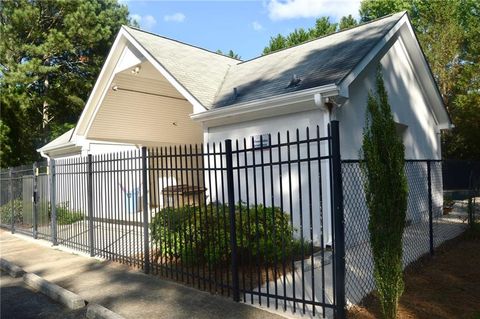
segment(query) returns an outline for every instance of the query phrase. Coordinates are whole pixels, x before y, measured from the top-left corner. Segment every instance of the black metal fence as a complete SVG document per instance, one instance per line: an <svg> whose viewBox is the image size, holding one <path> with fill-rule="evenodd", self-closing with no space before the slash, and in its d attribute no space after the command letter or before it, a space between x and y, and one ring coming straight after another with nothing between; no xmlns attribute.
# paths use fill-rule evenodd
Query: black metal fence
<svg viewBox="0 0 480 319"><path fill-rule="evenodd" d="M368 216L363 189L364 176L357 161L340 161L338 122L334 121L328 135L323 137L319 128L274 135L205 145L171 146L108 154L63 159L22 167L0 172L1 199L0 214L2 226L97 256L130 265L151 273L241 301L314 316L345 316L345 304L358 302L374 288L368 230ZM405 166L409 187L407 225L404 237L404 265L410 264L424 254L433 254L435 247L461 233L467 226L466 214L453 208L449 211L443 202L442 162L427 161L407 161Z"/></svg>
<svg viewBox="0 0 480 319"><path fill-rule="evenodd" d="M51 160L48 167L44 164L2 172L2 205L21 217L3 224L10 229L49 239L58 244L116 261L211 292L231 296L234 300L255 303L294 312L326 315L332 312L344 317L344 276L341 195L341 169L339 149L338 122L334 122L327 136L321 136L319 128L263 137L203 145L172 146L119 153ZM23 207L10 207L19 200L24 202Z"/></svg>
<svg viewBox="0 0 480 319"><path fill-rule="evenodd" d="M332 211L323 197L329 196L328 204L340 198L331 198L330 186L331 170L335 166L330 148L338 134L338 126L334 126L332 136L322 137L318 128L312 133L308 130L285 135L265 136L258 144L253 138L203 146L166 147L148 150L144 160L148 163L148 190L151 210L149 250L150 268L153 273L192 285L200 289L231 296L236 300L315 315L344 309L338 307L341 297L334 296L339 278L335 274L333 256L342 256L341 248L335 248L332 231ZM340 163L338 154L337 163L338 179ZM322 182L328 185L327 195Z"/></svg>

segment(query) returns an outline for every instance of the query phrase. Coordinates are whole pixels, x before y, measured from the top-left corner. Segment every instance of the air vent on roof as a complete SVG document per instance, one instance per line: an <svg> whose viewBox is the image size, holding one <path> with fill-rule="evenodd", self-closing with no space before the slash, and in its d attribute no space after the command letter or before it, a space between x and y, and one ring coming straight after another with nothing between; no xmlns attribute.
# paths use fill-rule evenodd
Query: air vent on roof
<svg viewBox="0 0 480 319"><path fill-rule="evenodd" d="M238 96L238 90L236 86L233 90L233 100L236 100Z"/></svg>
<svg viewBox="0 0 480 319"><path fill-rule="evenodd" d="M293 87L295 87L299 85L302 80L302 79L295 74L293 74L292 78L288 86L287 86L288 88Z"/></svg>

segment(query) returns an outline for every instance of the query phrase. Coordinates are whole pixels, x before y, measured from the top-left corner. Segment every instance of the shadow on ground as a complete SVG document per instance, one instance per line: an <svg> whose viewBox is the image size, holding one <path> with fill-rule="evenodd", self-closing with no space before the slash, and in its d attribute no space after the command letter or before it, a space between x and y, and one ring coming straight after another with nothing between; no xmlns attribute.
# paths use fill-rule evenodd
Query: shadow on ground
<svg viewBox="0 0 480 319"><path fill-rule="evenodd" d="M58 285L78 294L88 301L100 304L127 318L140 318L144 319L153 318L197 318L202 319L227 318L260 318L273 319L282 317L242 303L237 303L226 297L218 296L153 276L144 274L127 266L114 262L96 260L43 246L31 239L21 239L2 231L0 236L2 247L2 257L18 265L28 272L32 272Z"/></svg>
<svg viewBox="0 0 480 319"><path fill-rule="evenodd" d="M425 257L413 267L408 269L405 276L405 291L400 301L399 318L404 319L409 318L428 319L432 318L445 319L455 318L476 319L480 318L480 261L480 227L475 230L469 230L463 235L444 244L438 248L434 257ZM364 306L356 308L350 311L349 318L366 319L381 318L379 304L373 296L369 295L364 301Z"/></svg>
<svg viewBox="0 0 480 319"><path fill-rule="evenodd" d="M23 282L22 278L12 278L3 272L1 272L1 294L0 317L7 319L55 319L80 319L85 318L85 309L74 310L70 310L60 304L53 301L45 295L36 292L27 287Z"/></svg>

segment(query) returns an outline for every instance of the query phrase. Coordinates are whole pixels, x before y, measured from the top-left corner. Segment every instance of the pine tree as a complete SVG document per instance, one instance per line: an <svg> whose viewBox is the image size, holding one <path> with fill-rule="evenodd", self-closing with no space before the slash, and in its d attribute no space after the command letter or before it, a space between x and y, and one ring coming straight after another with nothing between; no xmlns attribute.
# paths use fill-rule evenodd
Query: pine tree
<svg viewBox="0 0 480 319"><path fill-rule="evenodd" d="M342 17L339 23L339 31L342 30L353 27L358 25L358 23L352 15L350 15Z"/></svg>
<svg viewBox="0 0 480 319"><path fill-rule="evenodd" d="M78 119L120 26L129 23L127 6L120 5L114 0L59 1L55 0L11 0L0 2L0 82L2 115L0 125L0 163L2 167L17 165L33 161L38 157L35 149L71 128Z"/></svg>

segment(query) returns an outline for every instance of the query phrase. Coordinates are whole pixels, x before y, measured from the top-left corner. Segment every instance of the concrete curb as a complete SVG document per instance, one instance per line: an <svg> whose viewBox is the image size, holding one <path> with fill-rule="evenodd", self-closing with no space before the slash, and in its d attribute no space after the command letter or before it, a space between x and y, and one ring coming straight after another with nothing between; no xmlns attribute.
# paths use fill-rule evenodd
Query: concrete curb
<svg viewBox="0 0 480 319"><path fill-rule="evenodd" d="M73 310L83 308L86 304L85 300L78 295L46 280L32 273L26 273L23 277L24 282L29 286L39 291L48 296L54 300L59 302L63 304L68 308Z"/></svg>
<svg viewBox="0 0 480 319"><path fill-rule="evenodd" d="M21 268L14 264L13 264L6 260L2 258L0 258L0 269L4 270L5 271L12 277L17 278L23 276L25 273L25 271Z"/></svg>
<svg viewBox="0 0 480 319"><path fill-rule="evenodd" d="M32 273L27 273L21 268L5 259L0 258L0 269L7 272L11 276L15 278L23 276L23 281L29 286L39 291L52 299L61 303L70 309L74 310L83 308L88 303L82 298L76 294L44 279L39 276ZM87 305L86 318L91 319L125 319L125 318L98 304L91 303Z"/></svg>
<svg viewBox="0 0 480 319"><path fill-rule="evenodd" d="M125 319L125 318L100 305L96 304L89 304L87 308L86 317L86 318L91 319Z"/></svg>

